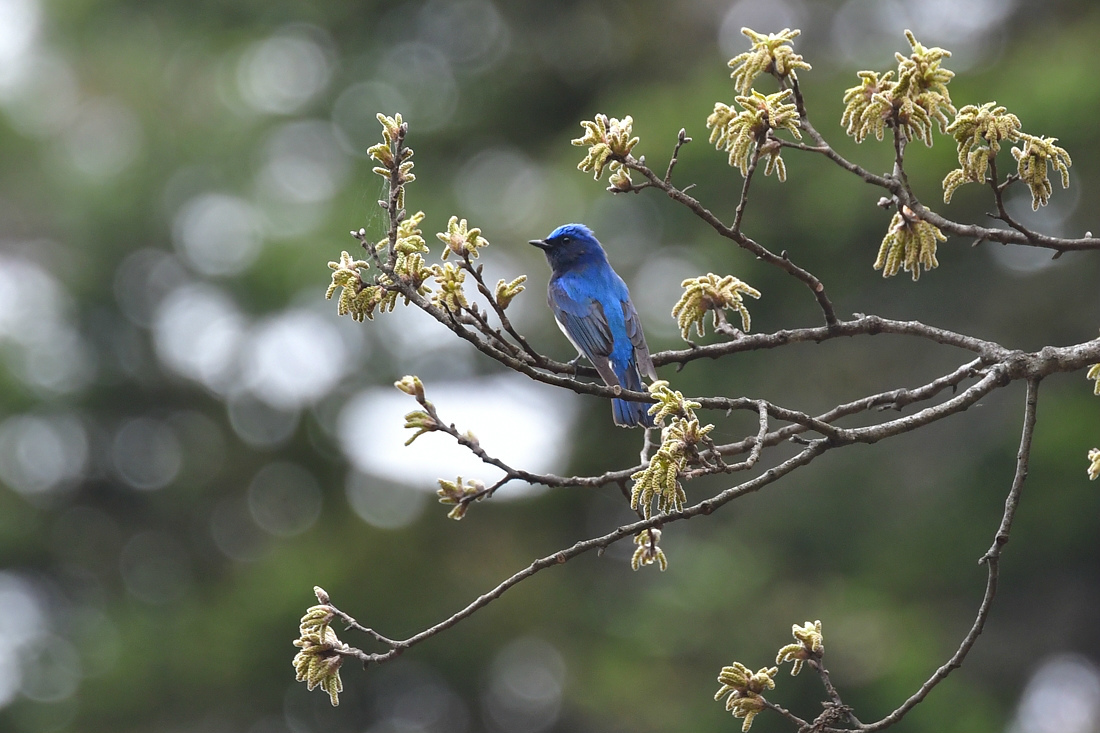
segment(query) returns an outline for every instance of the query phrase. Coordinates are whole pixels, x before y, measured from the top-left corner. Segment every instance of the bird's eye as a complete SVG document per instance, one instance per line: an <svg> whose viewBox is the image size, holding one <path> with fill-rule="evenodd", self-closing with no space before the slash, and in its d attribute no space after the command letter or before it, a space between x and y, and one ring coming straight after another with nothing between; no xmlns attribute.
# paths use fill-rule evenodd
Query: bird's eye
<svg viewBox="0 0 1100 733"><path fill-rule="evenodd" d="M571 237L567 235L561 238L561 243L565 244L569 243L571 241Z"/></svg>

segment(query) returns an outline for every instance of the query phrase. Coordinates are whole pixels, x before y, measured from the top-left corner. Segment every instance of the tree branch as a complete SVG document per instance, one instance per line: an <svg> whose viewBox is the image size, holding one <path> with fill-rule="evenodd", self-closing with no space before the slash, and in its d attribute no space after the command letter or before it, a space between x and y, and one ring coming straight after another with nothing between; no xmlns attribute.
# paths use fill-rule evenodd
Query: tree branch
<svg viewBox="0 0 1100 733"><path fill-rule="evenodd" d="M1028 468L1036 420L1039 378L1028 379L1022 433L1013 480L1005 504L1003 516L990 549L979 559L979 564L986 564L988 573L985 592L971 628L952 657L925 682L918 691L891 713L877 722L862 726L860 730L869 733L883 730L899 721L955 669L960 667L983 630L998 586L1000 556L1007 541L1022 489L1028 474Z"/></svg>
<svg viewBox="0 0 1100 733"><path fill-rule="evenodd" d="M827 325L835 324L837 320L834 307L825 292L824 285L817 277L792 262L788 257L775 254L741 232L724 224L720 219L698 201L684 191L661 179L643 163L628 154L622 161L623 165L642 174L652 186L661 189L670 198L691 210L694 214L712 227L719 235L734 242L760 259L783 270L802 282L810 289L823 313Z"/></svg>

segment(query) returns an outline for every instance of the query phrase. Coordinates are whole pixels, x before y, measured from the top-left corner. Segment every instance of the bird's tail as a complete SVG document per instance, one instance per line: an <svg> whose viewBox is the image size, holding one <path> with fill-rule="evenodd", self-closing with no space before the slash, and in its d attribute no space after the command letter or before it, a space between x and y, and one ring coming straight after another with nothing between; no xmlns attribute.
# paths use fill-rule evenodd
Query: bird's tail
<svg viewBox="0 0 1100 733"><path fill-rule="evenodd" d="M640 427L650 428L654 427L653 417L647 413L651 403L612 399L614 421L616 425L624 427ZM613 364L617 376L621 386L625 389L636 391L645 391L636 365L633 359L626 364L626 368L619 368Z"/></svg>

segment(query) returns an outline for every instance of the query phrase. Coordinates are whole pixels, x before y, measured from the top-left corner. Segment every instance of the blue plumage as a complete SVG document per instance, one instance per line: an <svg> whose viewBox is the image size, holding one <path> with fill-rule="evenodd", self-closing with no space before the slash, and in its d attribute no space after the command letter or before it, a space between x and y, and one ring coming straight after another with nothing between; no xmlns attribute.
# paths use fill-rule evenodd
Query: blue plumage
<svg viewBox="0 0 1100 733"><path fill-rule="evenodd" d="M630 299L626 284L613 270L602 247L589 228L581 224L568 224L555 229L545 240L531 240L531 244L543 250L552 269L548 287L548 302L559 326L573 345L593 364L606 384L636 391L645 391L641 376L657 379L636 309ZM612 404L615 424L626 427L654 427L652 418L648 413L649 403L613 399Z"/></svg>

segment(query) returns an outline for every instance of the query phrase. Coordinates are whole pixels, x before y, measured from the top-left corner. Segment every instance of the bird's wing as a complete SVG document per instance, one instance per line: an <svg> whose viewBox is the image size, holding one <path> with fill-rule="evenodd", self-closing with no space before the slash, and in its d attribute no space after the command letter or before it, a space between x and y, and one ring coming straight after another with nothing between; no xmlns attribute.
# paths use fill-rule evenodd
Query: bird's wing
<svg viewBox="0 0 1100 733"><path fill-rule="evenodd" d="M599 302L592 298L578 299L571 296L562 286L560 282L552 281L548 290L548 302L558 323L567 337L580 352L591 362L608 385L618 385L619 381L610 366L609 359L613 346L613 340L604 311Z"/></svg>
<svg viewBox="0 0 1100 733"><path fill-rule="evenodd" d="M624 318L627 334L634 348L635 359L641 374L653 380L657 379L655 368L652 361L637 312L631 301L627 299L622 304Z"/></svg>

